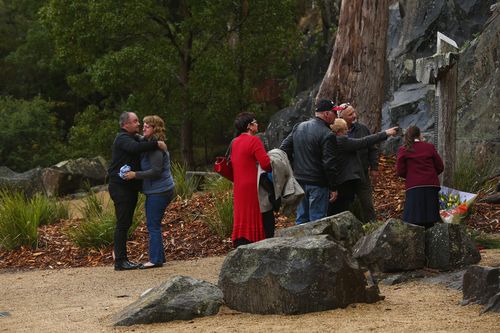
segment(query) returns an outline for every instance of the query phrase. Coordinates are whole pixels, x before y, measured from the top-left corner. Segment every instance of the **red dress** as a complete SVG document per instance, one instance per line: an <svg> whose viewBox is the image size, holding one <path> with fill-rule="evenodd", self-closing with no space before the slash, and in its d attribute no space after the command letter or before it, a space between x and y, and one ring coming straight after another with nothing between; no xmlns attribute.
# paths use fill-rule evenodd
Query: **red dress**
<svg viewBox="0 0 500 333"><path fill-rule="evenodd" d="M255 242L266 238L265 236L259 204L258 198L257 179L257 161L265 171L271 171L271 164L262 142L258 137L245 133L234 139L231 150L231 161L233 169L234 179L234 217L232 238L233 242L240 238L245 238L251 242Z"/></svg>

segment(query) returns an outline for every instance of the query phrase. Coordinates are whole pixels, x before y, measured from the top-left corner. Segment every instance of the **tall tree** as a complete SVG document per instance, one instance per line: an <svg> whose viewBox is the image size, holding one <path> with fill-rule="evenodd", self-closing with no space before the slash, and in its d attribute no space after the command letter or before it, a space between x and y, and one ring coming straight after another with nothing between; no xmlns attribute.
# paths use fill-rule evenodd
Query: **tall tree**
<svg viewBox="0 0 500 333"><path fill-rule="evenodd" d="M356 108L359 114L360 121L366 124L373 131L380 129L381 112L384 96L384 69L386 54L386 45L388 22L388 0L342 0L338 30L329 67L320 86L317 99L326 98L332 99L338 102L351 102Z"/></svg>
<svg viewBox="0 0 500 333"><path fill-rule="evenodd" d="M235 113L243 108L250 109L252 88L268 77L289 75L290 58L297 46L296 29L294 18L294 0L265 1L197 0L156 1L152 0L75 0L70 2L63 0L51 0L42 12L45 24L54 38L56 54L70 71L66 77L74 92L89 103L109 110L127 108L137 111L141 114L155 113L167 118L169 124L176 124L180 130L174 137L180 137L181 154L187 165L193 165L193 153L194 139L206 126L208 119L213 126L219 126L213 119L222 119L222 123L229 124ZM236 30L240 38L235 48L228 47L230 36ZM95 108L90 113L95 114Z"/></svg>

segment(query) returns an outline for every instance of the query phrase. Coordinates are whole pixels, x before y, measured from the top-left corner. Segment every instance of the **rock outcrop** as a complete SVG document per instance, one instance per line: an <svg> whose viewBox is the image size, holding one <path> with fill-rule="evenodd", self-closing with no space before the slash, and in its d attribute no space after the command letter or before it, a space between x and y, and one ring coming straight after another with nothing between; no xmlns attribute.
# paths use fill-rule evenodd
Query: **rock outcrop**
<svg viewBox="0 0 500 333"><path fill-rule="evenodd" d="M101 157L93 158L81 158L74 160L67 160L47 168L37 168L21 173L15 172L6 167L0 167L0 189L6 189L10 191L14 191L21 192L30 197L37 193L41 193L50 196L63 196L91 186L105 184L107 177L107 170L106 161Z"/></svg>

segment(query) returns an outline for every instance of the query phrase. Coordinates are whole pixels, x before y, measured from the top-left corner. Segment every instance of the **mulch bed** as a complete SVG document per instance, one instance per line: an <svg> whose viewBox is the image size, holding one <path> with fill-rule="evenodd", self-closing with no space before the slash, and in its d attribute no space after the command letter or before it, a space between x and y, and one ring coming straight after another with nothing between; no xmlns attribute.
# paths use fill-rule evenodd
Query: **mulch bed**
<svg viewBox="0 0 500 333"><path fill-rule="evenodd" d="M163 221L164 236L167 261L192 259L204 257L224 255L229 252L232 248L230 239L221 239L217 237L203 220L204 209L213 204L213 197L206 193L198 193L190 200L179 200L171 204L168 208ZM49 269L75 267L112 266L112 247L108 246L99 250L80 248L71 243L64 231L68 226L82 222L78 220L66 220L59 223L40 227L38 248L34 249L23 247L14 251L0 250L0 269ZM385 220L389 218L401 218L404 204L404 181L395 176L395 158L380 157L379 177L374 182L374 201L379 220ZM468 227L490 233L500 233L500 204L475 203L473 211L466 221ZM148 257L147 253L148 237L146 226L143 222L137 229L128 244L129 259L133 261L146 262ZM285 216L277 214L277 229L293 225L293 221Z"/></svg>

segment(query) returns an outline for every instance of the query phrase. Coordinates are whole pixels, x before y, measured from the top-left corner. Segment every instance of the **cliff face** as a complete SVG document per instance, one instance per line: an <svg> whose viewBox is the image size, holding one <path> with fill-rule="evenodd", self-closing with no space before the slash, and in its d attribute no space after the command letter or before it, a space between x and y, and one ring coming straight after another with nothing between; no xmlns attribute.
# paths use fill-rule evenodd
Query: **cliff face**
<svg viewBox="0 0 500 333"><path fill-rule="evenodd" d="M458 97L457 149L457 153L469 155L479 159L493 159L496 165L500 166L500 3L498 3L494 10L483 31L460 55L459 62Z"/></svg>
<svg viewBox="0 0 500 333"><path fill-rule="evenodd" d="M415 63L416 59L433 55L436 51L436 35L438 31L455 40L461 49L459 60L457 146L459 154L466 153L478 154L478 158L482 158L482 154L487 154L499 162L500 150L500 107L498 86L499 80L499 43L500 35L499 20L500 4L494 6L495 0L401 0L392 2L390 10L385 81L386 101L382 110L382 129L398 124L402 129L415 124L421 128L428 139L433 141L435 108L434 86L417 83L415 76ZM296 104L274 115L265 134L270 148L279 146L280 141L291 129L294 123L312 115L315 87L301 94ZM397 139L388 141L381 149L386 153L394 153L401 142ZM356 110L360 113L371 110Z"/></svg>

